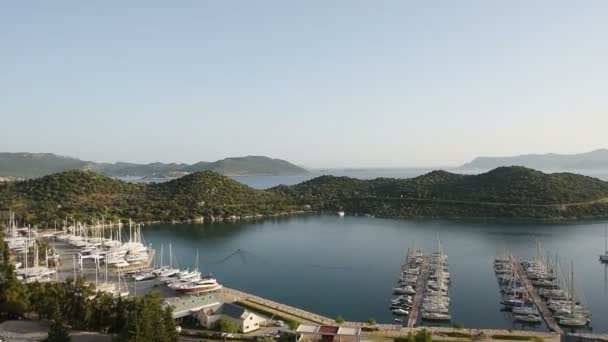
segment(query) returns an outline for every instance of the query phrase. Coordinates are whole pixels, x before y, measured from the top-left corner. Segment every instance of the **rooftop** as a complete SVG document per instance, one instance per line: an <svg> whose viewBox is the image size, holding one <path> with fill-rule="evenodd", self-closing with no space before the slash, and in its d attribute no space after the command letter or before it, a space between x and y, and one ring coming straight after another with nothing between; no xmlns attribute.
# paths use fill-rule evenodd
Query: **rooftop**
<svg viewBox="0 0 608 342"><path fill-rule="evenodd" d="M301 324L296 331L297 333L308 334L320 334L342 336L359 336L361 332L361 328L356 328L336 326L329 326L311 325Z"/></svg>
<svg viewBox="0 0 608 342"><path fill-rule="evenodd" d="M220 314L228 316L235 319L242 319L244 314L248 311L247 310L241 307L231 303L225 303L219 307L215 312L215 314Z"/></svg>
<svg viewBox="0 0 608 342"><path fill-rule="evenodd" d="M198 296L192 296L185 296L166 298L164 302L165 305L173 306L174 310L173 316L176 318L184 317L199 311L203 309L211 306L221 304L214 295Z"/></svg>

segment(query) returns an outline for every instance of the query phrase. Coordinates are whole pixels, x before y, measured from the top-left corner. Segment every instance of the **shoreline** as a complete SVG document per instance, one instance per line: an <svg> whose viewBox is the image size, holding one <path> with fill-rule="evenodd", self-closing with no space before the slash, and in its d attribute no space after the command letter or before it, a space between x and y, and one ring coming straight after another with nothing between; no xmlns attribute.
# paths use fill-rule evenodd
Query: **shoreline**
<svg viewBox="0 0 608 342"><path fill-rule="evenodd" d="M554 223L569 224L582 223L592 221L603 221L608 220L608 216L579 217L575 218L541 218L519 217L495 217L473 216L468 217L462 216L448 216L444 217L440 216L434 217L430 216L408 217L390 216L374 215L359 213L346 213L347 217L375 218L380 219L410 221L434 221L465 222L469 221L477 223L523 223L546 224ZM285 212L268 215L254 215L240 216L218 217L204 217L186 220L168 220L137 221L136 223L144 225L169 224L198 224L221 223L233 223L243 221L250 222L304 216L337 216L335 212L331 211L296 211L292 212ZM51 230L54 228L48 225L39 227L40 230L45 231ZM106 226L116 227L116 223L107 223ZM120 221L128 222L127 218Z"/></svg>

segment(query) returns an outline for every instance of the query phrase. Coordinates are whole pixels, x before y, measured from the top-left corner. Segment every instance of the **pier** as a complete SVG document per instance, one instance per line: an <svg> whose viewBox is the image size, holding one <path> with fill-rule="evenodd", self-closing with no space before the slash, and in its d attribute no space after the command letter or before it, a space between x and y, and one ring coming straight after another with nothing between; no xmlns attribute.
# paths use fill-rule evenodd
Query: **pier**
<svg viewBox="0 0 608 342"><path fill-rule="evenodd" d="M408 319L407 326L409 328L413 328L416 323L418 318L419 308L422 302L427 286L429 275L430 270L429 265L430 260L428 255L424 255L416 285L416 291Z"/></svg>
<svg viewBox="0 0 608 342"><path fill-rule="evenodd" d="M523 268L518 260L516 256L510 256L511 263L516 271L518 276L532 299L543 319L551 330L561 335L564 333L553 317L551 312L536 290L532 285L528 277Z"/></svg>
<svg viewBox="0 0 608 342"><path fill-rule="evenodd" d="M299 320L304 320L308 323L312 323L324 325L329 325L336 324L335 320L330 318L326 317L300 309L251 294L246 293L241 291L225 287L222 290L222 294L230 301L246 301L260 306L266 309L272 309L270 310L282 314L287 314Z"/></svg>

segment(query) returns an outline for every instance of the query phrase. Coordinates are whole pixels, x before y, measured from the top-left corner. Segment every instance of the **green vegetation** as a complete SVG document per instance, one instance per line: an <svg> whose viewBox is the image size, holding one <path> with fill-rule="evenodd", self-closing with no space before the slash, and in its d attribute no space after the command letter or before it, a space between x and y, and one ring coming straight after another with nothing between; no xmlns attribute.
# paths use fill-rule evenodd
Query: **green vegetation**
<svg viewBox="0 0 608 342"><path fill-rule="evenodd" d="M143 297L124 299L114 299L108 294L95 292L94 285L86 284L83 278L68 279L63 283L38 283L24 284L16 279L13 266L9 261L8 247L0 234L0 318L20 318L33 314L42 319L46 318L54 321L49 334L53 341L64 341L68 332L68 328L117 334L115 341L147 341L172 342L177 340L176 328L171 307L162 307L163 300L159 293L154 292Z"/></svg>
<svg viewBox="0 0 608 342"><path fill-rule="evenodd" d="M256 338L256 342L276 342L276 340L274 338L266 336L264 336Z"/></svg>
<svg viewBox="0 0 608 342"><path fill-rule="evenodd" d="M444 335L448 337L457 338L471 338L471 334L467 333L459 332L449 332L445 333L442 333L442 335Z"/></svg>
<svg viewBox="0 0 608 342"><path fill-rule="evenodd" d="M201 167L196 167L196 164L186 170L193 171L210 170L225 175L288 175L303 174L309 172L304 169L281 159L276 159L260 156L248 156L244 157L228 158L204 165Z"/></svg>
<svg viewBox="0 0 608 342"><path fill-rule="evenodd" d="M52 323L50 327L47 339L44 341L49 342L69 342L71 339L69 334L69 330L63 323L60 318L56 318ZM56 313L57 317L59 317L59 313Z"/></svg>
<svg viewBox="0 0 608 342"><path fill-rule="evenodd" d="M290 199L278 194L253 189L227 177L208 171L195 173L166 183L145 185L122 182L93 172L72 170L35 179L12 183L0 184L0 211L14 210L26 223L49 225L64 219L89 220L99 218L101 214L108 220L132 218L138 221L151 221L194 220L202 218L220 219L245 216L272 215L299 210Z"/></svg>
<svg viewBox="0 0 608 342"><path fill-rule="evenodd" d="M191 165L171 163L167 164L161 163L140 164L119 162L115 163L98 163L60 156L49 153L0 153L0 176L6 176L22 178L33 178L70 170L89 170L113 177L133 176L146 177L169 177L182 176L189 173L207 170L226 175L286 175L307 173L308 171L286 161L260 156L252 156L233 158L228 158L214 162L199 162Z"/></svg>
<svg viewBox="0 0 608 342"><path fill-rule="evenodd" d="M218 331L228 333L237 333L238 331L238 325L233 320L223 317L217 321L215 329Z"/></svg>
<svg viewBox="0 0 608 342"><path fill-rule="evenodd" d="M339 315L335 318L335 322L338 324L341 324L345 322L345 319L340 315Z"/></svg>
<svg viewBox="0 0 608 342"><path fill-rule="evenodd" d="M481 175L462 175L439 171L409 179L387 179L362 180L345 177L323 176L292 186L278 186L267 191L256 190L225 176L209 171L198 172L164 183L147 185L122 182L88 171L68 171L35 179L12 183L0 184L0 211L14 210L22 221L32 224L52 225L56 221L71 219L86 221L99 218L102 214L107 221L131 218L137 221L158 221L217 220L287 214L301 211L306 205L315 211L335 211L342 210L352 213L397 218L513 218L536 219L566 219L608 217L608 183L594 178L565 173L548 174L520 167L502 167Z"/></svg>
<svg viewBox="0 0 608 342"><path fill-rule="evenodd" d="M377 323L376 319L372 318L369 318L367 322L368 324L372 325L376 325Z"/></svg>
<svg viewBox="0 0 608 342"><path fill-rule="evenodd" d="M594 178L567 173L549 174L521 167L502 167L480 175L463 175L440 171L434 171L425 175L408 179L395 179L381 178L370 180L362 180L345 177L323 176L292 186L277 186L269 191L292 198L297 204L308 204L316 211L332 211L343 210L350 213L375 215L383 217L406 218L464 218L487 217L544 219L560 219L602 217L608 216L608 183Z"/></svg>
<svg viewBox="0 0 608 342"><path fill-rule="evenodd" d="M492 338L498 340L504 340L521 341L525 341L534 340L535 338L534 336L518 335L493 335Z"/></svg>
<svg viewBox="0 0 608 342"><path fill-rule="evenodd" d="M414 334L410 331L407 336L408 337L402 338L404 337L399 337L394 339L394 342L431 342L433 341L431 333L425 329L421 329L423 330L419 330Z"/></svg>

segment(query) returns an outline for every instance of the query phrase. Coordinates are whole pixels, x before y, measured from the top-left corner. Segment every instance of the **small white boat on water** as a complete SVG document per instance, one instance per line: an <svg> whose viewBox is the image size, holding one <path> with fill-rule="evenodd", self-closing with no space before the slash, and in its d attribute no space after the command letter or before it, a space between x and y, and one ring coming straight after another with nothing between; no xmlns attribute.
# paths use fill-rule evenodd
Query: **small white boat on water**
<svg viewBox="0 0 608 342"><path fill-rule="evenodd" d="M404 309L399 309L401 308L392 310L392 313L395 315L405 316L409 315L409 311L408 311Z"/></svg>
<svg viewBox="0 0 608 342"><path fill-rule="evenodd" d="M520 307L513 307L512 311L514 315L521 315L525 316L530 315L539 315L539 313L536 307L524 306Z"/></svg>
<svg viewBox="0 0 608 342"><path fill-rule="evenodd" d="M443 321L447 321L451 320L451 316L448 314L436 313L423 311L422 314L422 318L426 320Z"/></svg>
<svg viewBox="0 0 608 342"><path fill-rule="evenodd" d="M337 213L339 217L344 217L345 216L345 212L343 211L338 211L338 213Z"/></svg>
<svg viewBox="0 0 608 342"><path fill-rule="evenodd" d="M542 318L540 316L534 315L513 315L513 319L516 321L531 323L538 323L542 322Z"/></svg>
<svg viewBox="0 0 608 342"><path fill-rule="evenodd" d="M583 327L587 325L589 321L587 317L583 315L574 315L570 316L562 317L558 318L558 324L563 326L572 327Z"/></svg>
<svg viewBox="0 0 608 342"><path fill-rule="evenodd" d="M141 272L143 273L138 273L133 275L133 279L136 281L142 281L149 280L153 279L157 277L154 273L150 272Z"/></svg>
<svg viewBox="0 0 608 342"><path fill-rule="evenodd" d="M216 279L209 276L198 281L188 282L180 286L173 287L177 292L184 293L200 293L218 291L224 287L218 283Z"/></svg>

